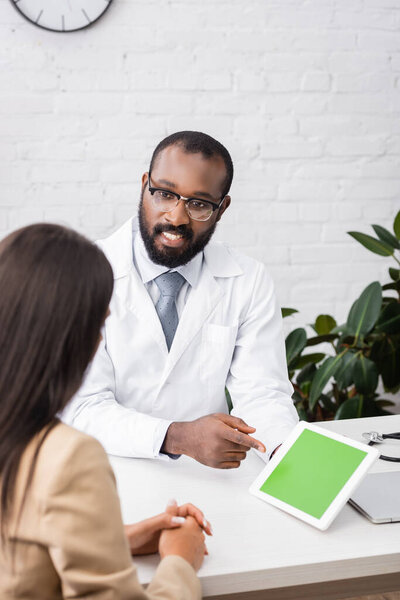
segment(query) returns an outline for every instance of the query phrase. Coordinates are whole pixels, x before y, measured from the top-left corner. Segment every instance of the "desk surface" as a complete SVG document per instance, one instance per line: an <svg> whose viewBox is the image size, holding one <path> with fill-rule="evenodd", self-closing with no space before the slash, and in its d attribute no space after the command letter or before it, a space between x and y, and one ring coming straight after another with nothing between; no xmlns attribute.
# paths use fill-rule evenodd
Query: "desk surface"
<svg viewBox="0 0 400 600"><path fill-rule="evenodd" d="M110 457L117 479L124 521L128 523L162 512L169 498L176 498L179 503L192 502L200 507L213 525L214 536L206 541L209 552L199 573L205 597L310 584L397 573L400 569L400 523L375 525L371 523L347 504L327 531L321 532L249 494L248 487L265 465L260 458L251 452L239 469L226 471L208 468L186 457L168 462ZM377 430L384 433L400 431L400 415L329 422L320 425L358 440L364 431ZM135 558L141 582L148 584L160 559L154 556ZM370 472L400 470L400 464L377 461ZM400 442L385 443L385 454L400 455Z"/></svg>

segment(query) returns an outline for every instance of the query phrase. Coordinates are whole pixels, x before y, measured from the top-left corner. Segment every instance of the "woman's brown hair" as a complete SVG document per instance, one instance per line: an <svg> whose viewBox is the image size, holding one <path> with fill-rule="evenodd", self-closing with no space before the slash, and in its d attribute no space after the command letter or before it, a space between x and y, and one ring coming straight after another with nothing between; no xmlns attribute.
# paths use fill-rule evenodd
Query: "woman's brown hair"
<svg viewBox="0 0 400 600"><path fill-rule="evenodd" d="M95 352L113 289L113 276L111 267L101 250L87 239L71 230L57 225L35 224L16 231L0 242L0 462L1 494L0 498L1 532L3 538L13 496L18 468L23 452L34 436L43 430L48 431L58 422L57 415L80 387L86 369ZM38 447L30 472L27 489L32 476Z"/></svg>

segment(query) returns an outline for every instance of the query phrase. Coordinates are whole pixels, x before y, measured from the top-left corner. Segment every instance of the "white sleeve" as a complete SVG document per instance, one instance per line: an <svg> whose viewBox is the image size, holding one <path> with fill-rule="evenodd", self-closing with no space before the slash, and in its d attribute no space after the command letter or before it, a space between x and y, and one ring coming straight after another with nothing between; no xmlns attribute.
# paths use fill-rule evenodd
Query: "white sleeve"
<svg viewBox="0 0 400 600"><path fill-rule="evenodd" d="M167 420L154 417L124 406L118 403L115 393L115 380L114 367L103 338L100 344L96 354L86 373L83 385L61 414L61 419L66 423L93 436L101 443L108 454L127 457L158 458L165 460L170 460L168 456L159 453L162 444L167 430L171 422Z"/></svg>
<svg viewBox="0 0 400 600"><path fill-rule="evenodd" d="M232 415L242 418L247 424L257 429L253 436L263 442L267 450L266 454L258 454L267 460L275 448L283 442L298 421L298 416L291 397L293 389L288 377L281 313L275 297L273 281L260 263L258 268L252 291L252 298L243 320L239 326L235 349L227 382L227 387L231 396L233 406Z"/></svg>

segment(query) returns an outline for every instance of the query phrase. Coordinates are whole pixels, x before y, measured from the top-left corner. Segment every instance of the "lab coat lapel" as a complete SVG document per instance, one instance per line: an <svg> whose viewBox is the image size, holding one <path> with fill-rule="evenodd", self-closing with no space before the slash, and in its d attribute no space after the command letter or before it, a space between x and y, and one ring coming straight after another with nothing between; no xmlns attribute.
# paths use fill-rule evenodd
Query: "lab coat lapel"
<svg viewBox="0 0 400 600"><path fill-rule="evenodd" d="M136 269L133 267L129 275L126 290L123 290L123 296L128 307L142 324L145 324L146 330L155 340L163 353L167 356L168 350L164 333L154 305Z"/></svg>
<svg viewBox="0 0 400 600"><path fill-rule="evenodd" d="M132 242L133 235L137 230L137 224L136 219L130 219L118 230L108 238L97 242L104 252L112 265L115 283L115 293L140 322L145 324L146 332L152 336L162 351L167 356L168 350L161 324L152 301L133 263Z"/></svg>
<svg viewBox="0 0 400 600"><path fill-rule="evenodd" d="M200 330L204 323L220 301L223 296L223 291L206 265L203 265L202 271L196 287L192 289L180 318L173 342L171 346L166 365L160 384L162 386L175 366L179 359L190 343Z"/></svg>

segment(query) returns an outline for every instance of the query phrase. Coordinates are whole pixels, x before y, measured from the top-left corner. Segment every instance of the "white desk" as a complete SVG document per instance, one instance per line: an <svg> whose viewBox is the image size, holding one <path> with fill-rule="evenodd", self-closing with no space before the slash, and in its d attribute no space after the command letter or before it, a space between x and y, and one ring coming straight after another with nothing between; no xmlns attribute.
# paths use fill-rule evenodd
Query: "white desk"
<svg viewBox="0 0 400 600"><path fill-rule="evenodd" d="M142 459L110 458L117 477L124 521L130 523L163 511L169 498L176 498L179 503L192 502L200 507L212 524L215 536L206 540L209 552L199 573L202 583L204 597L219 597L251 600L257 598L270 599L297 598L340 598L400 589L400 523L375 525L371 523L348 504L327 531L321 532L250 495L247 488L265 464L254 454L250 454L239 469L226 471L211 469L185 457L167 463ZM361 432L373 430L386 433L400 430L400 415L383 417L330 422L321 425L361 441ZM154 555L135 559L141 583L149 583L159 559ZM371 471L400 470L400 464L377 461ZM400 442L384 443L384 454L400 456Z"/></svg>

